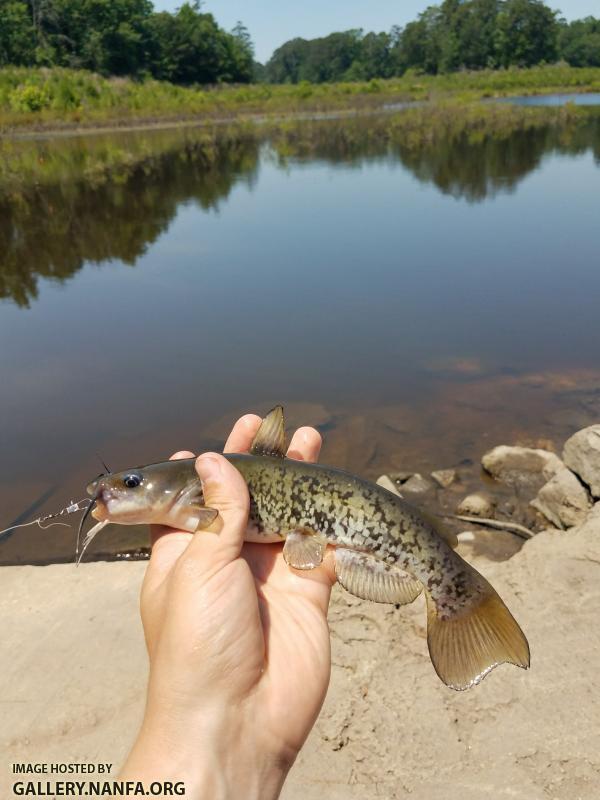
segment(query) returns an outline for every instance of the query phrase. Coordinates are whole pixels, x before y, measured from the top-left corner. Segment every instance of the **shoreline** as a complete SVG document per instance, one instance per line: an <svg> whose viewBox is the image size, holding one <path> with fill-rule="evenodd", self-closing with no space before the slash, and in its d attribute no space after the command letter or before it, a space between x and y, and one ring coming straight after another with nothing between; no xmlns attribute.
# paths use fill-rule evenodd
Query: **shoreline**
<svg viewBox="0 0 600 800"><path fill-rule="evenodd" d="M281 124L287 122L336 120L396 113L414 108L433 108L446 104L466 107L478 103L490 104L520 97L542 97L550 95L573 94L584 95L598 92L598 87L592 85L582 86L544 86L529 92L524 88L494 92L492 96L486 91L472 92L467 97L461 96L458 91L434 92L423 98L406 98L391 93L388 98L377 96L378 103L366 102L374 99L372 95L357 95L363 103L345 107L338 104L310 107L305 110L292 109L285 111L232 111L229 115L187 114L171 116L143 116L132 119L122 118L99 123L94 120L72 122L68 121L58 124L56 120L41 122L32 121L30 125L0 126L0 140L17 141L40 140L144 131L159 131L212 126Z"/></svg>

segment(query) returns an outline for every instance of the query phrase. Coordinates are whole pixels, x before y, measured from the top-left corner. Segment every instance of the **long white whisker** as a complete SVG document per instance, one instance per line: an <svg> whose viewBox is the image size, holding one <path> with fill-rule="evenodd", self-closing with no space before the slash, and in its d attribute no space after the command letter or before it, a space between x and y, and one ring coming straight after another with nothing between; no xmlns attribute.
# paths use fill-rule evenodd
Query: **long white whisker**
<svg viewBox="0 0 600 800"><path fill-rule="evenodd" d="M88 531L82 544L82 548L80 553L76 561L76 565L79 565L87 548L91 542L100 531L108 524L109 524L109 520L106 520L99 522L95 525Z"/></svg>

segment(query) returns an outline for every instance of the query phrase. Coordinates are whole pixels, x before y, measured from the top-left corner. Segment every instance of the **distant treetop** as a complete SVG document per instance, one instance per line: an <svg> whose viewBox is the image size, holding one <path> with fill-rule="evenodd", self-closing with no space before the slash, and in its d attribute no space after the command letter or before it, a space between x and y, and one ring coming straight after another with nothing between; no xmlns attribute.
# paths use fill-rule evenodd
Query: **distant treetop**
<svg viewBox="0 0 600 800"><path fill-rule="evenodd" d="M590 17L569 24L540 0L445 0L439 5L432 5L403 28L395 27L388 33L364 33L360 30L351 30L311 40L292 39L277 49L265 67L265 80L275 83L308 81L313 82L356 80L393 77L412 69L431 74L444 73L466 69L500 68L513 66L526 67L563 60L574 66L600 66L600 21Z"/></svg>

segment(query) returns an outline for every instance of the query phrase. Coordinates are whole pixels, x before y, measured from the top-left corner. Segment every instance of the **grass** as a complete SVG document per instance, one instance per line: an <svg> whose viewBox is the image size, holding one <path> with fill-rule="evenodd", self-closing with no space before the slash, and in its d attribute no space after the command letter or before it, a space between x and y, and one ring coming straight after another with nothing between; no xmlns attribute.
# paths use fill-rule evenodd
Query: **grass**
<svg viewBox="0 0 600 800"><path fill-rule="evenodd" d="M484 98L521 94L535 94L562 91L600 91L600 68L571 68L567 64L526 69L467 72L438 76L424 76L411 71L400 78L353 83L231 86L186 88L152 80L136 81L120 78L104 78L94 73L57 68L50 69L6 68L0 70L0 131L116 126L195 119L237 119L256 114L277 115L292 113L367 108L395 102L451 99L463 103Z"/></svg>

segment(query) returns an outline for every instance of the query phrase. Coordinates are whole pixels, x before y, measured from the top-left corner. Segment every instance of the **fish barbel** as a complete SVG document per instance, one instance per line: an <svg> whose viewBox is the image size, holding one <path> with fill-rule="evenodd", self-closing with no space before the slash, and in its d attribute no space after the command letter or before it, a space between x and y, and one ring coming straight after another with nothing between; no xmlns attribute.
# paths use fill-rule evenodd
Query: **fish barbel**
<svg viewBox="0 0 600 800"><path fill-rule="evenodd" d="M491 584L452 549L438 522L382 487L339 469L285 458L285 439L282 407L277 407L264 419L249 453L224 455L244 477L250 494L250 512L245 541L266 543L284 542L283 555L289 566L303 570L316 568L322 561L327 545L335 546L335 570L338 582L353 595L376 602L408 604L424 590L427 607L427 639L432 662L440 680L453 689L464 690L480 682L495 666L507 662L523 668L529 667L529 647L523 632ZM105 524L161 524L192 532L207 528L219 512L204 506L201 483L195 470L195 458L158 463L101 476L86 487L94 502L92 514L99 522L87 534L79 560L91 540Z"/></svg>

